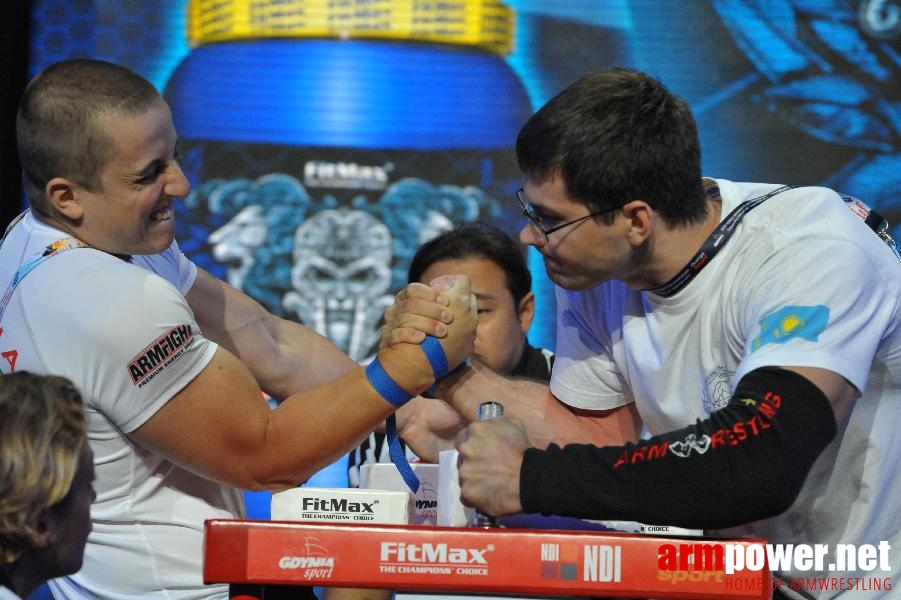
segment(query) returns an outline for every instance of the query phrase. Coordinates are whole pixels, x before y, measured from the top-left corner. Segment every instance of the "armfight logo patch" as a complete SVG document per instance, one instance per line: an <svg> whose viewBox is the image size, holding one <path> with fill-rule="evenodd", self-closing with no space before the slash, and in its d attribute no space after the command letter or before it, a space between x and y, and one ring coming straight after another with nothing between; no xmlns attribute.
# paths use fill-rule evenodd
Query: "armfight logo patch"
<svg viewBox="0 0 901 600"><path fill-rule="evenodd" d="M152 378L173 362L189 348L195 338L191 325L183 324L175 326L155 340L130 361L127 367L133 384L140 388L149 383Z"/></svg>

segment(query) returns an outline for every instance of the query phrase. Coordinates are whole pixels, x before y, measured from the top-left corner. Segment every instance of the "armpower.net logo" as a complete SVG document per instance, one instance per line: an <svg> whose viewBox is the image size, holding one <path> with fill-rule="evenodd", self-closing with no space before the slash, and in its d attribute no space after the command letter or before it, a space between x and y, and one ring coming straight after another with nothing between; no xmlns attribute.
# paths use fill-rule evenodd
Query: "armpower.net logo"
<svg viewBox="0 0 901 600"><path fill-rule="evenodd" d="M885 540L875 545L836 544L833 551L828 544L709 544L703 543L661 544L658 550L658 579L675 584L686 581L714 581L723 583L728 590L757 589L762 585L762 579L737 576L739 572L758 572L765 569L773 571L774 575L771 581L773 589L824 590L858 591L891 590L893 585L889 560L890 544ZM804 574L787 577L779 574L788 572Z"/></svg>

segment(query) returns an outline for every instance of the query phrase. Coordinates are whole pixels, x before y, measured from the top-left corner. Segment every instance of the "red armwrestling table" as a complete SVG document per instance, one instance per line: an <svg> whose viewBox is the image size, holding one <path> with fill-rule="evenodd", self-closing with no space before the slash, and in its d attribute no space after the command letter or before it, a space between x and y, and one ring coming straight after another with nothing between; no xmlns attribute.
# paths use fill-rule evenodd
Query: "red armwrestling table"
<svg viewBox="0 0 901 600"><path fill-rule="evenodd" d="M232 599L261 599L267 586L299 586L351 587L512 595L703 599L766 599L771 597L770 570L739 570L729 575L709 564L696 567L692 558L675 568L662 569L658 561L664 545L673 545L684 553L703 544L704 550L722 552L726 544L763 544L764 540L659 537L628 533L494 528L489 529L412 526L225 520L210 520L205 523L204 582L230 584Z"/></svg>

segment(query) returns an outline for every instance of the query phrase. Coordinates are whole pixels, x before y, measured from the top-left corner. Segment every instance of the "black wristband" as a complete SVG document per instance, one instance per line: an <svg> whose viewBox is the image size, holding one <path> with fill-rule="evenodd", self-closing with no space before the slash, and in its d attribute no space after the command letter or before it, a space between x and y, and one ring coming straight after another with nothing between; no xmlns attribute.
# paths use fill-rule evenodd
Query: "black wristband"
<svg viewBox="0 0 901 600"><path fill-rule="evenodd" d="M822 392L806 378L785 369L770 367L754 370L741 380L729 405L686 428L620 447L597 447L588 445L550 446L547 450L527 449L520 471L520 499L525 511L584 518L629 520L702 529L729 527L779 514L791 506L816 458L836 435L836 425L831 406Z"/></svg>

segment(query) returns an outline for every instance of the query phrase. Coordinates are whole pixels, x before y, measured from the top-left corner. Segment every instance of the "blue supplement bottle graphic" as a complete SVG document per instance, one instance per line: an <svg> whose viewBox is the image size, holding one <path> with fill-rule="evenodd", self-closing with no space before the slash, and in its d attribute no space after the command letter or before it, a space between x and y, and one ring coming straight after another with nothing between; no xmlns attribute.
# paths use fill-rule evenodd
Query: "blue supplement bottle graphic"
<svg viewBox="0 0 901 600"><path fill-rule="evenodd" d="M188 0L188 33L193 49L174 72L165 89L179 135L182 164L195 190L178 208L178 237L183 251L195 262L245 291L275 313L303 322L331 339L354 359L365 360L378 344L378 320L396 290L405 284L408 262L419 245L456 223L475 219L519 222L510 199L520 183L512 150L518 130L532 111L525 89L504 58L511 48L515 14L504 3L492 0L301 0L265 1Z"/></svg>

